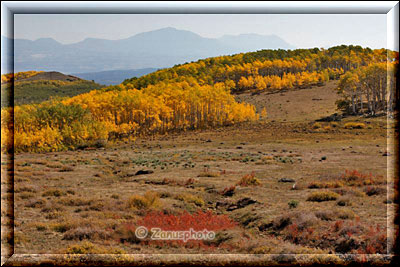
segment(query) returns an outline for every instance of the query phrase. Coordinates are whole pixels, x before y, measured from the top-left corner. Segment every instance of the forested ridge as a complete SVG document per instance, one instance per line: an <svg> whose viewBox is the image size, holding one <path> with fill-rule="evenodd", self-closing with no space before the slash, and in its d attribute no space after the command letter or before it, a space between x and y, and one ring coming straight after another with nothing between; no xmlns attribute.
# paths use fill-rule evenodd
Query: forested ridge
<svg viewBox="0 0 400 267"><path fill-rule="evenodd" d="M15 107L14 144L16 151L51 151L73 149L81 146L98 144L104 141L125 138L133 138L139 135L164 134L170 132L228 125L246 121L253 121L266 116L267 110L262 110L258 115L253 105L235 102L233 94L249 90L257 92L277 92L283 90L299 89L315 85L321 85L331 79L341 79L338 91L344 98L341 106L350 105L347 97L355 98L362 94L353 92L369 92L358 88L375 88L378 80L380 91L384 90L384 82L390 81L382 71L386 67L394 71L398 61L398 53L383 49L374 50L357 46L343 46L328 49L266 50L242 54L209 58L160 70L142 77L125 80L121 85L111 86L73 97L51 101L33 105L24 105ZM379 93L380 101L372 102L372 96L378 99L377 89L370 89L371 95L368 105L374 103L375 111L386 106L381 104L385 96L397 97L394 92ZM2 134L9 134L13 126L10 121L2 120ZM11 117L13 109L2 109L2 118ZM372 80L370 74L362 75L357 73L371 72L377 77ZM346 82L342 79L350 75L353 77ZM382 70L376 73L373 66L377 66ZM2 141L2 147L13 145ZM367 78L356 80L355 76Z"/></svg>

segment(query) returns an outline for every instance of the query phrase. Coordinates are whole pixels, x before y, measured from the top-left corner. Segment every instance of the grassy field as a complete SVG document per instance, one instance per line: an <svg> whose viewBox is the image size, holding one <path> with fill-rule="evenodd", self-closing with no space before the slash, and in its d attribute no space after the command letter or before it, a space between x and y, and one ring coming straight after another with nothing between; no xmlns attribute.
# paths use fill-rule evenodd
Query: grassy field
<svg viewBox="0 0 400 267"><path fill-rule="evenodd" d="M336 82L329 82L326 86L276 94L238 95L237 99L255 104L258 109L267 107L268 119L255 123L246 123L229 127L136 139L134 143L122 143L103 148L38 154L26 153L16 155L14 177L15 254L80 253L234 253L271 254L386 253L392 229L387 219L397 204L393 202L393 175L388 166L394 159L393 152L388 150L399 135L394 130L394 122L382 117L375 118L349 117L337 122L314 122L319 118L335 113L336 94L333 90ZM141 225L150 226L151 222L158 223L160 228L180 230L207 225L216 232L216 238L209 241L170 242L135 238L134 228ZM194 225L183 223L188 220L186 211L192 214ZM174 226L167 223L171 219L182 223ZM140 171L150 171L140 175Z"/></svg>

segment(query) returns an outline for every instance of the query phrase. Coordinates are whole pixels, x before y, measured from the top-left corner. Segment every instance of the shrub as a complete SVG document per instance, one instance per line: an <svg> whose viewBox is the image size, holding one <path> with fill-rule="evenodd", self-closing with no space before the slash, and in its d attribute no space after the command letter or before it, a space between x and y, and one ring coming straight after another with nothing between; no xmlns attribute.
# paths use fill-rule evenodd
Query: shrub
<svg viewBox="0 0 400 267"><path fill-rule="evenodd" d="M25 207L34 208L39 208L43 207L47 203L45 199L34 199L25 204Z"/></svg>
<svg viewBox="0 0 400 267"><path fill-rule="evenodd" d="M309 195L307 199L307 201L320 202L325 201L329 201L336 200L340 195L334 192L328 191L322 191L318 192L314 192Z"/></svg>
<svg viewBox="0 0 400 267"><path fill-rule="evenodd" d="M82 241L84 239L107 239L110 237L110 233L102 229L87 227L79 227L77 228L68 230L65 234L64 233L63 239L68 240L78 240Z"/></svg>
<svg viewBox="0 0 400 267"><path fill-rule="evenodd" d="M236 185L241 186L256 186L261 185L261 183L258 178L255 177L255 173L253 171L251 174L247 174L240 179L236 184Z"/></svg>
<svg viewBox="0 0 400 267"><path fill-rule="evenodd" d="M382 227L378 224L377 223L376 227L370 226L366 235L365 234L365 239L366 239L364 243L357 251L359 253L373 254L377 253L382 254L386 254L387 252L387 230L383 227Z"/></svg>
<svg viewBox="0 0 400 267"><path fill-rule="evenodd" d="M184 184L186 186L191 185L197 182L195 179L191 178L190 178L186 180Z"/></svg>
<svg viewBox="0 0 400 267"><path fill-rule="evenodd" d="M314 181L310 183L309 183L308 187L309 189L322 188L339 188L343 186L344 185L341 181L323 182Z"/></svg>
<svg viewBox="0 0 400 267"><path fill-rule="evenodd" d="M44 213L59 211L64 211L64 208L58 204L56 203L48 203L42 207L41 212L46 212Z"/></svg>
<svg viewBox="0 0 400 267"><path fill-rule="evenodd" d="M69 166L63 166L63 167L59 169L59 172L70 172L74 170L73 167Z"/></svg>
<svg viewBox="0 0 400 267"><path fill-rule="evenodd" d="M279 216L272 221L272 227L276 230L282 230L286 228L288 226L292 224L296 224L299 229L302 229L315 225L318 221L314 213L307 212L293 211Z"/></svg>
<svg viewBox="0 0 400 267"><path fill-rule="evenodd" d="M36 191L33 187L27 186L24 186L20 187L16 187L14 190L15 193L19 193L26 192L35 193Z"/></svg>
<svg viewBox="0 0 400 267"><path fill-rule="evenodd" d="M220 173L216 172L213 172L208 169L210 168L205 168L203 172L202 172L196 177L216 177L220 176Z"/></svg>
<svg viewBox="0 0 400 267"><path fill-rule="evenodd" d="M213 241L217 239L218 233L217 231L229 229L236 227L237 224L226 215L219 215L215 214L210 211L205 212L199 211L192 214L186 212L174 214L169 213L152 211L150 212L136 223L135 224L129 223L125 223L116 228L115 235L121 242L138 243L144 241L160 245L164 243L193 247L193 243L200 246L211 247L219 246L215 242L211 242L208 240L196 240L190 239L185 242L182 240L151 240L147 238L143 239L138 239L135 234L136 228L138 226L142 226L148 229L157 228L167 231L188 231L192 229L195 231L202 231L206 229L209 231L214 231L216 235Z"/></svg>
<svg viewBox="0 0 400 267"><path fill-rule="evenodd" d="M202 231L205 229L216 232L217 231L229 229L236 227L237 224L233 221L226 215L219 215L215 214L210 211L205 212L199 211L192 214L185 212L174 215L172 214L167 214L159 212L152 212L148 213L145 217L138 221L137 224L146 227L147 229L156 228L160 228L167 231L189 231L191 228L195 231ZM188 240L187 243L195 243L206 244L202 242L205 240ZM183 244L183 241L179 240L178 239L177 243ZM170 243L174 243L174 241L164 241Z"/></svg>
<svg viewBox="0 0 400 267"><path fill-rule="evenodd" d="M58 211L52 211L45 215L45 218L49 220L57 219L64 216L64 212Z"/></svg>
<svg viewBox="0 0 400 267"><path fill-rule="evenodd" d="M221 192L221 195L226 196L233 196L234 192L235 194L236 186L231 186L229 187L224 188Z"/></svg>
<svg viewBox="0 0 400 267"><path fill-rule="evenodd" d="M345 173L340 177L343 182L350 186L374 185L385 184L386 184L386 179L382 176L373 176L371 173L367 174L362 173L356 170L345 170Z"/></svg>
<svg viewBox="0 0 400 267"><path fill-rule="evenodd" d="M342 197L340 198L339 198L336 204L339 206L351 206L351 202L349 197Z"/></svg>
<svg viewBox="0 0 400 267"><path fill-rule="evenodd" d="M57 202L63 205L70 206L84 206L89 205L94 201L91 199L86 199L78 197L73 197L70 196L62 198Z"/></svg>
<svg viewBox="0 0 400 267"><path fill-rule="evenodd" d="M335 219L336 218L336 214L333 211L329 210L320 210L315 212L315 216L320 219L323 220L327 221L331 221Z"/></svg>
<svg viewBox="0 0 400 267"><path fill-rule="evenodd" d="M48 190L42 194L43 197L52 196L58 197L66 195L66 193L58 189L51 189L49 190Z"/></svg>
<svg viewBox="0 0 400 267"><path fill-rule="evenodd" d="M314 129L318 129L322 128L322 124L317 122L313 124L312 127Z"/></svg>
<svg viewBox="0 0 400 267"><path fill-rule="evenodd" d="M288 203L288 205L290 209L295 208L298 206L299 202L296 200L290 200Z"/></svg>
<svg viewBox="0 0 400 267"><path fill-rule="evenodd" d="M386 193L386 189L384 188L372 186L367 186L364 190L365 194L368 196L378 195L381 194Z"/></svg>
<svg viewBox="0 0 400 267"><path fill-rule="evenodd" d="M197 206L204 206L205 203L203 199L202 198L188 193L183 193L185 194L180 194L176 196L176 199L183 201L187 203L192 203L196 205Z"/></svg>
<svg viewBox="0 0 400 267"><path fill-rule="evenodd" d="M67 190L66 193L71 195L75 195L75 191L73 190Z"/></svg>
<svg viewBox="0 0 400 267"><path fill-rule="evenodd" d="M28 192L24 192L22 193L18 196L22 199L29 199L34 197L35 195L32 193Z"/></svg>
<svg viewBox="0 0 400 267"><path fill-rule="evenodd" d="M347 122L349 123L345 123L344 128L349 129L362 129L366 128L366 125L363 123L351 122Z"/></svg>
<svg viewBox="0 0 400 267"><path fill-rule="evenodd" d="M159 197L157 193L152 191L149 191L144 194L144 196L136 195L131 196L128 201L128 207L132 209L136 209L141 210L147 209L158 208L160 205L160 201Z"/></svg>
<svg viewBox="0 0 400 267"><path fill-rule="evenodd" d="M348 209L343 209L343 208L341 209L336 209L335 212L338 218L343 219L353 219L355 216L354 212L352 210Z"/></svg>
<svg viewBox="0 0 400 267"><path fill-rule="evenodd" d="M63 221L65 222L60 222L52 224L51 227L54 231L58 232L63 233L69 230L74 228L75 226L76 228L75 223L67 222L69 221Z"/></svg>
<svg viewBox="0 0 400 267"><path fill-rule="evenodd" d="M136 227L132 224L128 223L124 223L124 224L117 226L116 230L115 230L113 235L115 239L122 243L128 242L129 243L136 244L140 243L142 239L139 239L136 235L135 230L136 232Z"/></svg>
<svg viewBox="0 0 400 267"><path fill-rule="evenodd" d="M34 225L36 229L36 230L41 231L47 230L47 225L43 223L38 222L34 224Z"/></svg>
<svg viewBox="0 0 400 267"><path fill-rule="evenodd" d="M339 123L337 122L331 122L331 126L335 128L339 126Z"/></svg>

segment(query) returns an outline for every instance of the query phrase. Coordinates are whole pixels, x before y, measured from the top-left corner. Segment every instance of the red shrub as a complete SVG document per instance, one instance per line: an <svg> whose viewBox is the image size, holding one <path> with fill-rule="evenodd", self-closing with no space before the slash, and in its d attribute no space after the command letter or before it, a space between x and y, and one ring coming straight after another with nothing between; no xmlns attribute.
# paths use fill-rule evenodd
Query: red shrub
<svg viewBox="0 0 400 267"><path fill-rule="evenodd" d="M159 212L154 212L148 213L145 217L138 221L137 225L144 226L148 229L155 228L160 228L163 230L167 230L186 231L191 228L196 231L207 229L209 231L215 231L232 228L236 226L236 223L230 219L225 215L220 215L214 214L210 211L205 212L199 211L193 214L191 214L186 211L178 215L166 214Z"/></svg>
<svg viewBox="0 0 400 267"><path fill-rule="evenodd" d="M233 196L234 192L235 194L236 186L231 186L229 187L224 188L221 192L221 195L226 196Z"/></svg>
<svg viewBox="0 0 400 267"><path fill-rule="evenodd" d="M220 230L224 230L236 227L237 223L233 221L227 216L214 214L210 211L206 212L199 211L193 214L186 212L177 215L169 214L165 214L161 212L151 212L141 219L135 224L128 223L123 225L123 231L122 229L123 236L118 236L119 240L124 240L133 243L143 242L145 244L163 245L167 244L172 245L178 245L190 248L197 247L205 249L211 249L216 247L216 244L207 240L199 240L189 239L185 241L181 240L155 240L149 239L150 235L148 234L146 239L138 239L135 235L136 227L143 226L147 228L150 233L153 228L159 228L163 231L190 231L191 228L195 231L202 231L206 229L208 232L212 231L215 233Z"/></svg>
<svg viewBox="0 0 400 267"><path fill-rule="evenodd" d="M362 173L356 170L345 170L345 174L344 174L340 177L344 183L345 182L348 185L353 186L370 185L374 185L385 184L386 182L385 178L382 176L374 176L370 173L368 174Z"/></svg>

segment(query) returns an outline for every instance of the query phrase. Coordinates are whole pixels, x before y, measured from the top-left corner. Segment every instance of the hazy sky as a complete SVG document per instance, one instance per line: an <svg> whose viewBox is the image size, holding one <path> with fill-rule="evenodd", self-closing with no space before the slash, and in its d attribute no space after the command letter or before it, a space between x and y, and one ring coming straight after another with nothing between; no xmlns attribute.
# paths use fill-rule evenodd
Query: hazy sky
<svg viewBox="0 0 400 267"><path fill-rule="evenodd" d="M138 33L169 27L191 31L205 37L217 38L227 34L255 33L264 35L275 34L279 36L289 43L299 48L318 47L328 47L341 44L353 44L375 48L382 48L387 46L386 15L357 15L303 14L299 15L295 14L283 15L274 14L262 15L257 14L245 15L182 15L166 14L154 15L148 14L110 15L90 14L86 15L82 14L45 15L15 14L14 19L14 37L32 40L50 37L64 44L82 41L86 38L121 39L129 37Z"/></svg>

